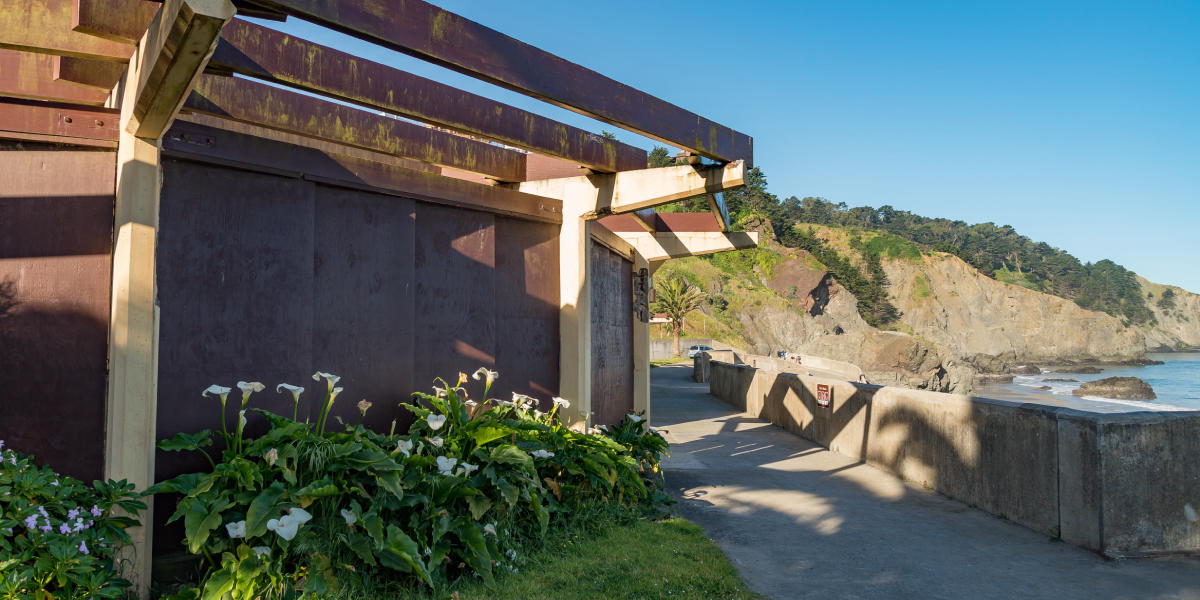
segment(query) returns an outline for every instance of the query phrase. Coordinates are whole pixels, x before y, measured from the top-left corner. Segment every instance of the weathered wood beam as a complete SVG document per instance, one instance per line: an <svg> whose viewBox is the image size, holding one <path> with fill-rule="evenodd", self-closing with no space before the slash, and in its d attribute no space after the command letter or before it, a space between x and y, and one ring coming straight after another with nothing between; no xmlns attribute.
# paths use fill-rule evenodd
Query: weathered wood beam
<svg viewBox="0 0 1200 600"><path fill-rule="evenodd" d="M300 18L370 41L579 113L722 162L742 160L751 166L753 157L752 138L586 68L420 0L262 0L264 4Z"/></svg>
<svg viewBox="0 0 1200 600"><path fill-rule="evenodd" d="M74 15L73 0L0 0L0 48L6 48L34 52L123 62L128 61L133 49L130 45L72 30Z"/></svg>
<svg viewBox="0 0 1200 600"><path fill-rule="evenodd" d="M135 44L141 39L162 3L149 0L72 0L72 30L78 32L128 44Z"/></svg>
<svg viewBox="0 0 1200 600"><path fill-rule="evenodd" d="M744 185L744 162L736 161L725 165L711 165L703 166L681 165L621 172L613 174L599 174L534 181L512 184L515 189L538 195L563 199L570 197L590 197L591 206L587 214L588 218L597 218L612 214L629 213L708 193L715 193Z"/></svg>
<svg viewBox="0 0 1200 600"><path fill-rule="evenodd" d="M320 139L478 173L500 181L521 181L525 174L525 154L498 146L345 106L248 80L203 74L184 107L188 110Z"/></svg>
<svg viewBox="0 0 1200 600"><path fill-rule="evenodd" d="M618 232L617 235L636 248L637 252L651 263L671 259L710 254L758 247L758 232L664 232L654 233L632 232Z"/></svg>
<svg viewBox="0 0 1200 600"><path fill-rule="evenodd" d="M177 120L163 139L163 152L169 155L322 182L340 186L406 197L425 202L454 206L550 223L562 223L562 202L556 199L540 197L511 190L409 169L372 160L235 133L230 131Z"/></svg>
<svg viewBox="0 0 1200 600"><path fill-rule="evenodd" d="M99 108L67 104L9 99L0 99L0 137L7 139L18 139L109 148L116 148L119 112L114 109Z"/></svg>
<svg viewBox="0 0 1200 600"><path fill-rule="evenodd" d="M608 172L644 168L646 164L645 151L544 117L411 74L241 20L234 20L222 33L222 39L210 62L210 68L239 74L291 86L464 133L487 138L527 150L569 160L599 171Z"/></svg>
<svg viewBox="0 0 1200 600"><path fill-rule="evenodd" d="M435 174L442 174L443 168L435 165L410 159L335 143L213 116L185 111L180 114L177 121L184 121L237 133L315 149L328 154L334 154L363 159L374 162ZM167 136L173 135L169 129Z"/></svg>
<svg viewBox="0 0 1200 600"><path fill-rule="evenodd" d="M121 79L128 64L69 57L53 56L54 68L53 72L55 80L91 87L95 88L107 95Z"/></svg>
<svg viewBox="0 0 1200 600"><path fill-rule="evenodd" d="M48 55L4 49L0 49L0 95L12 97L46 100L54 100L80 104L103 105L109 97L109 92L80 86L69 82L55 80L54 73L56 57Z"/></svg>
<svg viewBox="0 0 1200 600"><path fill-rule="evenodd" d="M128 123L136 137L157 139L166 131L193 88L195 81L202 73L215 46L221 30L234 16L235 10L230 0L167 0L149 28L140 46L136 71L139 75L132 116Z"/></svg>

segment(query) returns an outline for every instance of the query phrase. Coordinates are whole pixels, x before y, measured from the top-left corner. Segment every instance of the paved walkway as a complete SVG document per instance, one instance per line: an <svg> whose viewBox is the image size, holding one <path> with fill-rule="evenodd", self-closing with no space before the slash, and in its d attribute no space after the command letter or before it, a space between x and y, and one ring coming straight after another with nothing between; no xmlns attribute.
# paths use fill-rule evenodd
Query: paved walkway
<svg viewBox="0 0 1200 600"><path fill-rule="evenodd" d="M676 512L702 526L742 573L751 588L774 599L1004 599L1047 598L1055 600L1156 599L1179 598L1200 599L1200 559L1170 559L1111 561L932 493L906 485L893 476L824 449L763 421L745 416L707 393L707 384L692 383L690 364L652 369L653 425L667 432L673 454L666 464L667 486L679 502Z"/></svg>

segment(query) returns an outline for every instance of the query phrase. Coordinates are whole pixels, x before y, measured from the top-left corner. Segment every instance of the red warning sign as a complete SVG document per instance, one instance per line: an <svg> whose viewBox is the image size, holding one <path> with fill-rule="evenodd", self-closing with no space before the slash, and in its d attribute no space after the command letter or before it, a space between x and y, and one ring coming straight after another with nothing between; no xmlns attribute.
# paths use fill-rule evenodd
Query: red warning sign
<svg viewBox="0 0 1200 600"><path fill-rule="evenodd" d="M816 401L819 407L826 408L831 407L832 397L831 387L826 384L816 384Z"/></svg>

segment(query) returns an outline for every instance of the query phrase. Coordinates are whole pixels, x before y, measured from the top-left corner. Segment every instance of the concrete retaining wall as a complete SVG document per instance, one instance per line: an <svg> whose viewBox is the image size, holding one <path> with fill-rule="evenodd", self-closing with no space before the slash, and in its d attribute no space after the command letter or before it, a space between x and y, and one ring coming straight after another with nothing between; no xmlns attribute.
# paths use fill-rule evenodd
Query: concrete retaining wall
<svg viewBox="0 0 1200 600"><path fill-rule="evenodd" d="M1200 551L1200 412L1147 412L1103 414L965 396L856 383L838 379L794 374L713 360L710 365L710 393L749 414L771 422L841 454L855 458L1032 529L1111 556L1133 556ZM831 403L825 408L816 403L817 385L829 386Z"/></svg>
<svg viewBox="0 0 1200 600"><path fill-rule="evenodd" d="M650 340L650 360L660 360L674 357L674 343L672 338L656 338ZM703 338L680 338L680 344L681 356L686 358L689 347L693 345L705 345L717 349L727 349L731 347L721 342L717 342L711 339Z"/></svg>

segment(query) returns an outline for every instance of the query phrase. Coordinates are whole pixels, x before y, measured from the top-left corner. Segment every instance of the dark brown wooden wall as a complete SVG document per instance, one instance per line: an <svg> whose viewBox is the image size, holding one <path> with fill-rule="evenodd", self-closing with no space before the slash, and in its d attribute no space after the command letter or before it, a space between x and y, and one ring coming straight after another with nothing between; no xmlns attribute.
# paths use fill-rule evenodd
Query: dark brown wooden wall
<svg viewBox="0 0 1200 600"><path fill-rule="evenodd" d="M301 415L316 416L325 385L309 378L317 369L341 375L344 389L333 414L357 421L356 401L365 398L374 403L366 422L385 431L394 418L405 424L409 413L398 406L415 390L429 391L435 377L453 378L486 365L502 375L492 395L500 398L517 391L548 400L558 388L558 226L320 184L301 179L170 158L165 160L157 263L160 327L158 431L160 438L208 427L219 428L217 401L199 396L210 383L232 386L237 380L260 381L272 388L253 397L250 405L290 415L291 396L273 391L279 381L306 387ZM158 476L165 477L198 465L185 457L159 453ZM232 424L237 409L231 401L227 417ZM263 427L261 419L251 418L251 427Z"/></svg>
<svg viewBox="0 0 1200 600"><path fill-rule="evenodd" d="M590 258L592 285L592 390L593 422L597 424L612 424L620 421L634 407L633 356L633 332L632 263L599 243L593 243Z"/></svg>
<svg viewBox="0 0 1200 600"><path fill-rule="evenodd" d="M107 354L115 167L115 152L60 149L34 144L0 144L0 436L7 448L31 455L63 474L89 481L100 478L103 472Z"/></svg>

